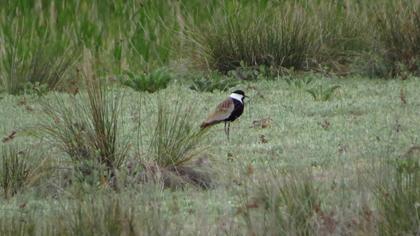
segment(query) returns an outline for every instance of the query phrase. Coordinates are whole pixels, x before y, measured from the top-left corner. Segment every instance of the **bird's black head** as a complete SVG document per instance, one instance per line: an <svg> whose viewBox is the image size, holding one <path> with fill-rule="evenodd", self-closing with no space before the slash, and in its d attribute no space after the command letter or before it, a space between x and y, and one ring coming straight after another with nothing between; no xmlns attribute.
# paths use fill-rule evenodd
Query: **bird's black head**
<svg viewBox="0 0 420 236"><path fill-rule="evenodd" d="M233 93L241 95L245 97L245 93L241 90L236 90L231 93Z"/></svg>
<svg viewBox="0 0 420 236"><path fill-rule="evenodd" d="M243 91L241 90L235 90L235 92L234 90L230 96L231 97L237 100L239 100L243 103L245 97L247 97Z"/></svg>

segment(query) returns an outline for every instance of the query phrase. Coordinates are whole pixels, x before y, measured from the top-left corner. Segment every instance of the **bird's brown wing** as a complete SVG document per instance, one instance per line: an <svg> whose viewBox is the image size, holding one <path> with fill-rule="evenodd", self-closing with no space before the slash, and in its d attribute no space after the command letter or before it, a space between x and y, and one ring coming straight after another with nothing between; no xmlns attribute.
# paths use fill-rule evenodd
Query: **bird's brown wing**
<svg viewBox="0 0 420 236"><path fill-rule="evenodd" d="M226 119L230 116L234 109L234 103L232 99L231 98L227 98L227 99L220 103L216 108L214 112L210 114L206 120L201 124L201 127L204 128L209 126L220 122Z"/></svg>

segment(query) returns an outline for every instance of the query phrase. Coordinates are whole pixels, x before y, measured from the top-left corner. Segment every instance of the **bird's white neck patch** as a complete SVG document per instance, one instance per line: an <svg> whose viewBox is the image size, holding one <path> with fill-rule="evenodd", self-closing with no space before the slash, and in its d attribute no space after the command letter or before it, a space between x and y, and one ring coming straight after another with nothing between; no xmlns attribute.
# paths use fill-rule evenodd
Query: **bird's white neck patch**
<svg viewBox="0 0 420 236"><path fill-rule="evenodd" d="M230 96L230 98L232 98L236 100L241 102L242 104L242 101L243 95L238 94L234 93L233 92Z"/></svg>

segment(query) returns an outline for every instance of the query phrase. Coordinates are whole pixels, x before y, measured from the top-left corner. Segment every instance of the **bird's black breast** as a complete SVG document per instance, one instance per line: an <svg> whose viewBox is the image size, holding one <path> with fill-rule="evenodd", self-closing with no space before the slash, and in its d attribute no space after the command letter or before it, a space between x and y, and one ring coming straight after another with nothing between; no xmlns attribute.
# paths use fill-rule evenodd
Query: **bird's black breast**
<svg viewBox="0 0 420 236"><path fill-rule="evenodd" d="M227 121L233 121L242 115L244 109L244 105L241 102L234 99L232 99L234 103L234 109L231 114L226 120Z"/></svg>

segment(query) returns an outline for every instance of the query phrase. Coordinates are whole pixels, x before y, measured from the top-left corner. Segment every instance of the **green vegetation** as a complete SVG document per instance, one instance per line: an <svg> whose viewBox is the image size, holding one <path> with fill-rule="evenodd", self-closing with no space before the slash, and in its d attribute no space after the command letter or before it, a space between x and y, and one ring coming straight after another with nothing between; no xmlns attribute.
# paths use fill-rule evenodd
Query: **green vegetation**
<svg viewBox="0 0 420 236"><path fill-rule="evenodd" d="M420 235L420 150L419 146L420 68L420 2L413 0L344 1L270 0L216 1L128 0L92 1L4 0L0 5L0 235L333 235ZM234 89L243 89L248 96L243 115L231 125L230 140L225 137L222 124L202 131L198 124Z"/></svg>
<svg viewBox="0 0 420 236"><path fill-rule="evenodd" d="M167 87L171 79L171 76L166 70L162 69L157 69L149 74L137 75L135 75L131 73L127 73L127 79L122 79L122 83L125 85L130 87L138 91L147 91L151 93L155 92L161 89L163 89Z"/></svg>
<svg viewBox="0 0 420 236"><path fill-rule="evenodd" d="M225 76L217 72L210 74L206 75L193 79L192 85L190 87L192 90L204 92L212 92L217 90L222 91L226 91L239 84L239 82L236 78L228 77Z"/></svg>
<svg viewBox="0 0 420 236"><path fill-rule="evenodd" d="M122 88L107 88L107 98L117 99L123 93L124 99L120 100L117 133L119 147L127 147L125 159L114 165L116 178L108 178L106 166L95 162L86 164L83 170L90 170L93 174L83 176L77 169L77 161L61 147L64 143L59 138L57 143L38 133L37 124L46 122L60 131L65 122L56 124L52 118L46 119L43 113L45 103L64 109L81 107L90 112L89 97L84 91L76 96L56 93L44 95L41 105L37 96L25 96L27 104L32 110L18 104L23 97L6 96L0 103L3 110L0 130L5 142L2 146L17 145L24 150L36 146L37 154L50 161L48 168L30 168L31 176L42 176L42 182L30 177L14 195L5 196L2 186L1 198L9 198L1 206L0 222L1 232L33 232L44 235L57 233L91 232L93 224L96 232L120 232L153 233L176 232L192 235L204 231L208 234L242 232L275 234L279 232L312 233L320 235L349 233L378 234L401 232L413 233L418 227L418 153L415 145L420 131L416 120L420 98L417 91L419 79L381 81L358 78L342 79L317 77L317 85L327 87L336 84L340 86L339 93L335 93L334 98L323 102L315 101L305 90L291 89L285 80L254 81L247 84L247 93L252 97L246 105L244 115L231 126L231 139L228 143L222 126L215 126L205 135L199 133L198 124L227 92L198 93L182 85L172 84L165 90L150 94ZM89 113L72 111L73 124L86 124L85 130L80 132L81 145L89 150L93 158L100 158L99 138L95 134ZM42 159L34 158L32 152L25 152L32 164L40 165ZM270 120L268 125L253 126L257 121ZM11 130L17 130L15 138L11 138ZM398 224L397 218L404 219L404 224Z"/></svg>
<svg viewBox="0 0 420 236"><path fill-rule="evenodd" d="M159 67L209 69L214 69L225 74L241 66L254 67L265 66L279 75L289 71L314 71L342 75L356 74L374 77L405 77L409 74L419 74L420 34L418 25L420 21L418 0L400 1L381 0L373 2L347 1L290 1L280 2L263 0L253 1L208 1L204 4L198 0L184 1L171 1L165 0L149 1L123 0L82 2L76 1L66 1L60 4L55 2L39 0L7 1L0 2L0 42L0 85L1 89L11 94L22 94L34 85L57 90L68 90L68 83L74 82L75 69L86 48L92 52L99 73L114 76L128 73L131 86L141 90L156 90L156 85L147 81Z"/></svg>
<svg viewBox="0 0 420 236"><path fill-rule="evenodd" d="M184 105L176 101L172 102L171 104L167 104L162 101L159 101L157 115L151 142L150 153L152 153L157 163L161 166L179 165L191 159L200 152L196 150L204 132L196 129L197 125L194 121L196 120L194 114L194 107Z"/></svg>
<svg viewBox="0 0 420 236"><path fill-rule="evenodd" d="M94 175L93 171L100 171L98 177L105 177L109 179L115 176L115 169L122 165L127 155L127 145L121 142L121 137L119 132L122 99L121 94L110 94L102 81L97 78L89 71L84 71L87 91L87 95L71 96L70 100L57 96L52 102L46 101L44 105L45 120L42 126L42 130L49 138L54 146L58 147L69 156L74 163L76 170L80 173L83 180L88 176Z"/></svg>
<svg viewBox="0 0 420 236"><path fill-rule="evenodd" d="M321 201L320 196L316 189L312 176L306 176L293 172L298 170L293 170L282 173L278 171L272 170L268 175L258 179L258 184L254 185L257 189L252 190L258 195L250 197L243 208L239 211L243 216L246 222L249 231L256 234L260 232L275 232L279 234L308 235L315 231L313 218L321 208Z"/></svg>
<svg viewBox="0 0 420 236"><path fill-rule="evenodd" d="M331 99L334 92L335 91L341 87L338 85L334 85L330 87L326 88L325 88L321 85L305 90L317 101L327 101Z"/></svg>
<svg viewBox="0 0 420 236"><path fill-rule="evenodd" d="M377 196L378 200L379 210L383 217L380 221L379 228L381 235L393 235L402 233L416 235L420 229L420 206L418 201L420 194L420 186L417 181L420 181L420 150L417 146L410 148L406 154L395 160L390 160L384 167L384 171L387 171L393 175L393 178L385 178L381 181L378 182L378 191Z"/></svg>
<svg viewBox="0 0 420 236"><path fill-rule="evenodd" d="M30 174L31 169L28 164L28 160L29 156L26 151L18 151L18 148L14 147L5 147L5 150L2 150L1 159L0 163L2 168L0 178L1 183L1 187L3 191L3 194L6 199L16 194L19 190L23 188Z"/></svg>

